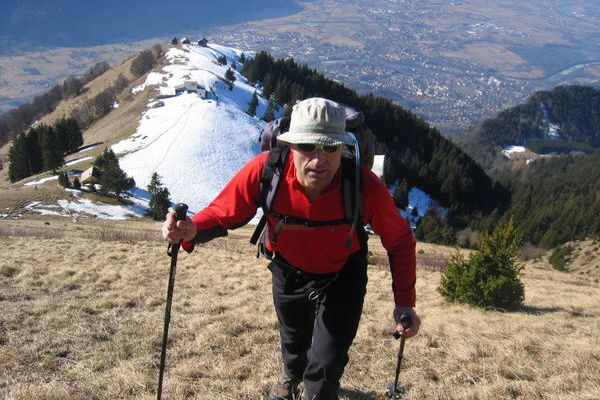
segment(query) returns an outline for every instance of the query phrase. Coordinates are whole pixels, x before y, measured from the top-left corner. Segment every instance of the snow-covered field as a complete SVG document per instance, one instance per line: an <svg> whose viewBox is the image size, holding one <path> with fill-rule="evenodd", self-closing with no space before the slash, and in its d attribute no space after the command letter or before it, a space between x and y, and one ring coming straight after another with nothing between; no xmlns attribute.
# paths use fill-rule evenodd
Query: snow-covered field
<svg viewBox="0 0 600 400"><path fill-rule="evenodd" d="M260 152L258 138L264 122L245 113L255 88L245 82L245 78L235 71L236 80L231 87L222 80L228 67L218 63L217 58L224 54L229 64L239 64L239 51L212 44L208 47L186 45L181 49L171 48L166 55L171 64L164 67L162 73L152 72L141 87L151 86L159 93L175 93L175 88L187 81L197 82L199 88L211 94L203 98L194 92L162 99L164 106L153 108L155 102L151 102L147 111L143 114L136 132L128 139L116 144L111 148L119 155L123 155L120 161L121 169L134 178L139 188L146 188L154 171L158 173L162 182L170 190L172 202L186 202L192 210L199 210L210 202L243 164ZM262 114L266 105L261 98L256 114Z"/></svg>

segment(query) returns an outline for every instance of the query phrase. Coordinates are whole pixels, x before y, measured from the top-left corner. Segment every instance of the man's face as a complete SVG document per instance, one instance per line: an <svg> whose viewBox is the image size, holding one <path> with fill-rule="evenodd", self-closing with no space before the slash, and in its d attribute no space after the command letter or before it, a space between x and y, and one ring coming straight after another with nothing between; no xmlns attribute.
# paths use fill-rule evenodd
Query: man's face
<svg viewBox="0 0 600 400"><path fill-rule="evenodd" d="M296 177L300 184L304 187L308 194L314 197L324 191L329 185L340 167L342 152L341 147L331 153L323 151L323 149L318 148L311 152L301 151L297 147L292 145L292 150L294 162L296 169Z"/></svg>

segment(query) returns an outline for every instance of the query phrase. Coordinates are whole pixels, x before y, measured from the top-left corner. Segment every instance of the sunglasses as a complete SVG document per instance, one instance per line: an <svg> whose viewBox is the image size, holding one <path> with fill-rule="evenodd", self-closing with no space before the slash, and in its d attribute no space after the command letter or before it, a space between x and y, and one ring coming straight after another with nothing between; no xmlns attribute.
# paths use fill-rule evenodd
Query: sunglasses
<svg viewBox="0 0 600 400"><path fill-rule="evenodd" d="M342 148L343 144L331 145L327 145L307 143L300 143L293 146L303 153L311 153L319 149L325 153L334 153Z"/></svg>

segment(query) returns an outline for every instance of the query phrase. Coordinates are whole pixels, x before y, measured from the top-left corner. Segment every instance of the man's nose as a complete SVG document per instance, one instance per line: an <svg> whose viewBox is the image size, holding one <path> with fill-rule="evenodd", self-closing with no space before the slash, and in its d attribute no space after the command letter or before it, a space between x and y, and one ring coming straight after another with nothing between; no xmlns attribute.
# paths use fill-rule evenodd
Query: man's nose
<svg viewBox="0 0 600 400"><path fill-rule="evenodd" d="M318 149L315 150L312 155L312 158L317 160L319 162L326 160L327 156L327 155L323 150L318 148Z"/></svg>

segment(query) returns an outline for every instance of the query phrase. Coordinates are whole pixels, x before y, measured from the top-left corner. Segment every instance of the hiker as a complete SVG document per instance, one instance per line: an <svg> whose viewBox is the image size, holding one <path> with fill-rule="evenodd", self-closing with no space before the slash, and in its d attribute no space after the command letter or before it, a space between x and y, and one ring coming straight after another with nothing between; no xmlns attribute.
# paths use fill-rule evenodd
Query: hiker
<svg viewBox="0 0 600 400"><path fill-rule="evenodd" d="M400 216L388 191L380 180L365 166L353 168L351 159L350 174L345 173L347 162L342 156L346 146L356 145L354 136L345 130L344 109L338 103L322 98L311 98L300 102L293 107L289 130L277 138L291 149L284 158L277 190L267 211L263 250L270 260L274 306L278 318L284 374L272 387L268 398L274 400L287 399L326 400L337 399L341 376L348 361L348 351L357 331L367 285L367 236L363 228L367 222L379 236L389 255L395 309L393 315L397 331L408 337L415 336L421 321L413 309L415 302L415 240L405 220ZM196 245L227 234L227 230L244 225L254 216L265 195L260 186L272 151L258 155L244 166L206 208L184 221L175 221L173 211L169 212L162 228L163 237L172 244L183 240L182 247L190 253ZM360 172L360 184L356 183L355 188L362 187L362 206L357 208L361 221L350 224L345 216L345 179L355 171ZM411 327L406 329L399 323L402 312L411 316Z"/></svg>

